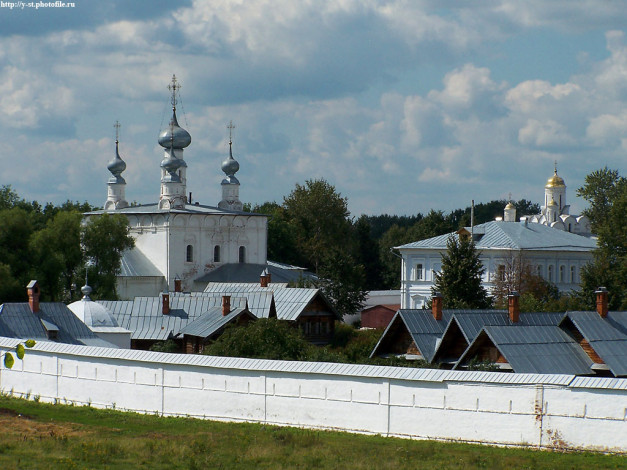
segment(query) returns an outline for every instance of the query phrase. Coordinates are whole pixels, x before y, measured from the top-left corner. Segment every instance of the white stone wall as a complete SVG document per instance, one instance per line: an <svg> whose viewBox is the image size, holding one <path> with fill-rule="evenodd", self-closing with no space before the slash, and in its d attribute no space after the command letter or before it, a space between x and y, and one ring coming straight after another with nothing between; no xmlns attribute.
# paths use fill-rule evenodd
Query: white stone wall
<svg viewBox="0 0 627 470"><path fill-rule="evenodd" d="M528 376L513 374L406 369L369 366L329 365L184 355L73 346L42 342L27 353L23 361L18 361L12 370L0 369L0 389L5 393L39 398L43 401L79 404L166 415L189 416L229 421L244 421L425 439L441 439L521 446L586 449L627 452L627 379L582 379L569 376ZM0 338L0 348L12 348L18 343L15 339Z"/></svg>

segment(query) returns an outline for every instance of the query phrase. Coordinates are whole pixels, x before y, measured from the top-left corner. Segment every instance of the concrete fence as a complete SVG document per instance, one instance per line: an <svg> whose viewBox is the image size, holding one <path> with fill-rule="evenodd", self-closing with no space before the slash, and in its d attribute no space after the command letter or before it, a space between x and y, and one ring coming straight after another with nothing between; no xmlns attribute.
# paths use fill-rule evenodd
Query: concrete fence
<svg viewBox="0 0 627 470"><path fill-rule="evenodd" d="M627 452L627 379L591 378L560 375L529 375L502 373L450 371L336 364L274 361L171 354L77 346L40 342L10 369L0 369L0 388L1 392L48 402L70 403L171 416L186 416L225 421L243 421L424 439L452 440L506 445ZM0 338L0 350L14 349L18 340Z"/></svg>

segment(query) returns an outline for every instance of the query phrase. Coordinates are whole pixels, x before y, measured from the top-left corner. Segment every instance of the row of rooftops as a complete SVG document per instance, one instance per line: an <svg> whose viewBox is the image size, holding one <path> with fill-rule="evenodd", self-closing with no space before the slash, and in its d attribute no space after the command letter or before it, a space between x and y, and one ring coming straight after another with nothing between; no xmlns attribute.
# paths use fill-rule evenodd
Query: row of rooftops
<svg viewBox="0 0 627 470"><path fill-rule="evenodd" d="M518 294L511 293L508 300L508 310L442 310L442 297L436 293L432 300L432 309L401 309L395 315L372 352L371 356L400 355L417 358L452 369L464 369L476 361L495 364L501 369L522 373L553 373L583 375L612 375L616 377L627 376L627 312L609 312L607 303L608 291L601 287L597 292L597 312L535 313L520 313L518 303Z"/></svg>

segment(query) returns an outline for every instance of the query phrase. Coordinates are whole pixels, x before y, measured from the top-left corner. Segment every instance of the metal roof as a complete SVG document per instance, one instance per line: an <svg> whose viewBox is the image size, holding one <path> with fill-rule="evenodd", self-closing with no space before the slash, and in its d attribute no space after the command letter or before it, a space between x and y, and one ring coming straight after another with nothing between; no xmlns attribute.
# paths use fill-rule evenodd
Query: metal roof
<svg viewBox="0 0 627 470"><path fill-rule="evenodd" d="M116 209L114 213L121 213L125 215L142 214L165 214L169 213L194 214L198 214L205 215L209 214L228 215L241 215L261 217L267 218L269 215L250 212L238 211L223 209L213 206L197 204L185 204L184 208L159 209L157 203L125 207L122 209ZM98 210L85 213L85 215L101 215L106 213L110 213L110 211Z"/></svg>
<svg viewBox="0 0 627 470"><path fill-rule="evenodd" d="M276 263L270 261L266 264L242 263L233 263L225 264L197 278L194 282L200 283L211 282L220 282L229 283L233 282L246 283L255 283L259 284L261 274L266 268L269 272L273 282L269 284L296 282L302 280L313 280L318 278L314 274L304 269L293 266Z"/></svg>
<svg viewBox="0 0 627 470"><path fill-rule="evenodd" d="M231 369L264 372L288 372L338 375L360 377L435 382L469 382L520 385L532 385L536 384L570 386L582 388L603 388L617 390L627 390L627 379L610 379L579 377L572 375L544 374L526 374L472 371L409 368L365 365L291 361L280 361L198 355L174 354L139 350L119 349L62 344L42 341L37 343L33 349L55 354L85 357L106 358L144 362L167 366L171 364L184 365L223 369ZM20 341L16 339L0 337L0 348L13 349Z"/></svg>
<svg viewBox="0 0 627 470"><path fill-rule="evenodd" d="M119 276L128 277L164 277L164 274L141 252L139 248L133 248L133 249L122 251L121 268Z"/></svg>
<svg viewBox="0 0 627 470"><path fill-rule="evenodd" d="M544 312L520 313L519 318L519 322L515 324L511 322L508 311L502 310L460 310L454 312L454 318L450 321L456 321L468 343L472 343L481 330L486 326L504 326L511 325L530 326L553 325L558 325L563 317L563 313Z"/></svg>
<svg viewBox="0 0 627 470"><path fill-rule="evenodd" d="M206 338L211 336L230 322L235 320L242 314L246 312L246 308L241 308L233 309L228 315L222 315L222 307L214 307L203 314L194 320L188 323L185 327L180 330L179 334Z"/></svg>
<svg viewBox="0 0 627 470"><path fill-rule="evenodd" d="M172 293L169 299L169 314L163 314L162 297L137 297L132 301L98 301L110 310L120 326L131 331L131 338L138 340L155 340L162 341L175 336L190 323L212 309L217 308L221 311L222 295L194 295L179 293ZM245 308L248 300L242 296L232 296L230 301L231 309Z"/></svg>
<svg viewBox="0 0 627 470"><path fill-rule="evenodd" d="M615 376L627 376L627 335L624 329L625 319L627 319L627 312L609 312L607 317L603 318L596 312L569 312L565 315L586 340ZM562 326L566 320L565 317L561 324Z"/></svg>
<svg viewBox="0 0 627 470"><path fill-rule="evenodd" d="M65 304L54 302L41 302L37 313L32 312L28 303L6 303L0 306L0 336L19 338L23 339L48 340L47 330L52 331L58 329L56 342L72 344L90 344L108 347L118 347L96 336L83 322L81 322Z"/></svg>
<svg viewBox="0 0 627 470"><path fill-rule="evenodd" d="M284 285L276 286L273 282L267 287L262 287L257 283L209 283L205 289L205 292L209 292L237 294L244 294L248 295L248 292L258 292L269 291L273 292L277 314L277 318L281 320L294 321L305 312L306 308L314 299L318 298L322 300L327 306L329 313L336 315L336 313L331 305L318 288L291 288Z"/></svg>
<svg viewBox="0 0 627 470"><path fill-rule="evenodd" d="M582 375L591 374L592 361L578 344L565 332L556 326L524 326L519 324L507 326L486 326L462 356L456 365L456 367L468 359L473 354L475 347L482 339L482 334L486 335L506 359L515 372L540 374L547 373Z"/></svg>
<svg viewBox="0 0 627 470"><path fill-rule="evenodd" d="M550 250L590 252L596 248L596 240L536 223L492 221L473 227L476 248L480 250L493 248L520 250ZM456 232L445 234L395 247L400 250L419 248L446 250L447 239L451 236L456 236ZM470 232L470 226L466 229Z"/></svg>

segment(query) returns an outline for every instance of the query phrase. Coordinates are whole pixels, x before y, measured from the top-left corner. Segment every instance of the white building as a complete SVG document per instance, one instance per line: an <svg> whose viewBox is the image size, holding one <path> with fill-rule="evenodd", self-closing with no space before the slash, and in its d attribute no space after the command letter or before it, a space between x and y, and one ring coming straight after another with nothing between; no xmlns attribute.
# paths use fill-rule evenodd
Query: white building
<svg viewBox="0 0 627 470"><path fill-rule="evenodd" d="M118 142L116 138L116 155L107 167L112 174L108 182L108 196L103 210L84 214L87 218L109 213L121 213L128 218L132 235L135 240L135 248L124 254L121 274L118 278L117 288L120 299L131 299L137 296L156 296L165 289L174 290L190 290L195 279L225 264L238 263L267 264L267 215L243 212L243 205L239 198L239 182L235 175L240 166L232 155L232 138L229 142L229 155L221 165L226 177L222 181L222 200L215 206L201 205L190 201L187 196L187 164L183 157L184 149L191 144L191 135L178 124L176 113L178 83L174 76L171 85L173 114L168 128L160 134L158 142L164 149L164 156L161 162L160 194L157 203L129 206L125 198L125 181L120 174L127 168L118 151Z"/></svg>
<svg viewBox="0 0 627 470"><path fill-rule="evenodd" d="M494 280L501 275L509 264L520 255L537 274L557 286L560 291L566 292L578 288L580 281L580 271L583 266L592 260L592 252L596 247L596 240L535 223L530 223L524 218L519 222L493 221L475 226L472 230L472 236L485 270L482 281L485 288L490 292L494 286ZM435 274L441 270L441 259L447 248L447 241L450 236L459 236L470 235L471 227L459 231L396 247L402 255L401 280L401 308L422 308L432 296L431 290L435 281Z"/></svg>

